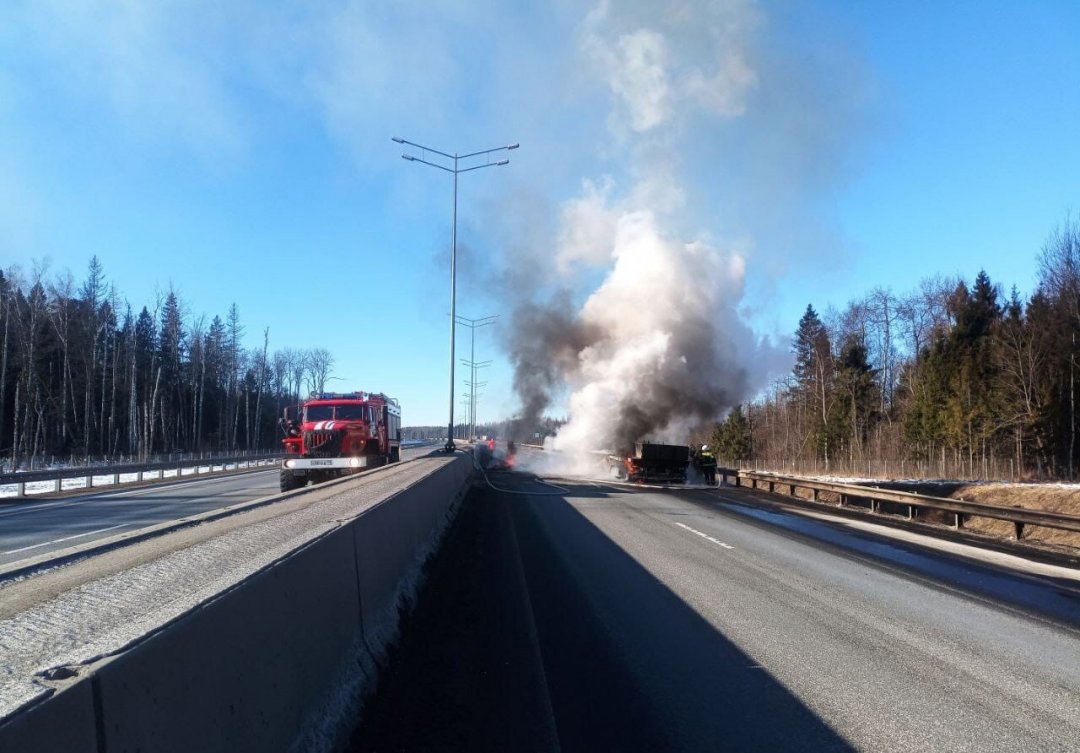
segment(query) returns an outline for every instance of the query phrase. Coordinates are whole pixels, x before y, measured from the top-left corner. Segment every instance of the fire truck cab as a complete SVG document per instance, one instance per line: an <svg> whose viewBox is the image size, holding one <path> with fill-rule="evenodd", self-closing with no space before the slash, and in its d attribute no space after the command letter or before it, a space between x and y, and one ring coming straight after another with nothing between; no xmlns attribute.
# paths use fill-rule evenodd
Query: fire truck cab
<svg viewBox="0 0 1080 753"><path fill-rule="evenodd" d="M285 435L283 442L286 456L281 464L280 489L285 492L303 486L309 481L315 483L400 460L401 432L401 413L398 401L381 393L358 392L348 393L314 392L302 405L286 408L281 424Z"/></svg>

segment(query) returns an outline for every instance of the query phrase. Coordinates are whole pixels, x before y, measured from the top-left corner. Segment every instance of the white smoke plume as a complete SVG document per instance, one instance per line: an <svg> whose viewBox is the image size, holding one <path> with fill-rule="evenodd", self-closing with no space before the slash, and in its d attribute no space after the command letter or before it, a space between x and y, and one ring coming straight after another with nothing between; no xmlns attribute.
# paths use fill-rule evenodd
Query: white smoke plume
<svg viewBox="0 0 1080 753"><path fill-rule="evenodd" d="M745 112L747 95L759 82L742 43L757 22L754 6L741 2L629 8L602 3L586 18L581 28L582 50L611 95L610 135L629 162L625 188L610 176L584 181L582 196L564 203L554 259L563 290L545 303L528 300L517 307L508 344L516 370L516 387L522 402L522 430L528 432L559 395L567 392L568 421L550 443L565 461L558 471L587 471L589 450L625 451L644 439L685 444L690 431L716 420L762 387L763 369L756 367L769 345L759 342L737 311L744 292L745 257L712 241L704 230L688 238L683 230L687 182L680 177L679 138L692 122L722 123ZM572 305L574 281L593 278L600 269L603 279L576 310Z"/></svg>

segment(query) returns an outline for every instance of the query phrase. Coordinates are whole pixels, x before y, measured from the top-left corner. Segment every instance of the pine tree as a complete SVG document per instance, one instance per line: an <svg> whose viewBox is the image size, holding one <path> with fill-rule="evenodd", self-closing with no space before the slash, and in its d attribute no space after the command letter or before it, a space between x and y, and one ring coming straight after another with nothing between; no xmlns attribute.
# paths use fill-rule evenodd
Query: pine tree
<svg viewBox="0 0 1080 753"><path fill-rule="evenodd" d="M849 457L853 468L857 453L861 455L866 444L869 431L876 419L880 416L877 386L875 382L877 371L869 364L867 347L855 337L850 337L842 347L836 366L836 386L837 398L830 416L830 434L838 445L847 444Z"/></svg>
<svg viewBox="0 0 1080 753"><path fill-rule="evenodd" d="M808 305L797 329L793 346L796 360L793 372L796 396L804 422L803 434L812 443L817 455L823 458L828 469L831 451L835 445L829 425L829 414L832 395L834 368L831 343L828 332L812 305Z"/></svg>
<svg viewBox="0 0 1080 753"><path fill-rule="evenodd" d="M750 426L740 404L733 408L724 421L716 424L711 441L717 458L729 462L738 463L751 459L752 445Z"/></svg>

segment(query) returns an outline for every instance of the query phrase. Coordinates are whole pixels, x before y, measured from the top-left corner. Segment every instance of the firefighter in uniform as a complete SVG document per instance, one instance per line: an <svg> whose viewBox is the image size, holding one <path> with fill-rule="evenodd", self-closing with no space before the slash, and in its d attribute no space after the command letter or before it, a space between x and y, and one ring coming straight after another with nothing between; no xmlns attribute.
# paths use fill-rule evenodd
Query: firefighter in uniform
<svg viewBox="0 0 1080 753"><path fill-rule="evenodd" d="M704 478L707 485L716 485L716 478L717 464L716 459L709 446L705 443L694 455L693 464L695 468Z"/></svg>

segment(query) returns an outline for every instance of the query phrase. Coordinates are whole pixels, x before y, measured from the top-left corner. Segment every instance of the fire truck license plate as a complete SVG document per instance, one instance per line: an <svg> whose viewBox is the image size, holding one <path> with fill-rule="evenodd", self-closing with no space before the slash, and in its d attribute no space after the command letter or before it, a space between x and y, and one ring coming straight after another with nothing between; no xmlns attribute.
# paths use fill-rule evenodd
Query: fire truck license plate
<svg viewBox="0 0 1080 753"><path fill-rule="evenodd" d="M311 460L311 467L324 466L332 466L332 460Z"/></svg>

